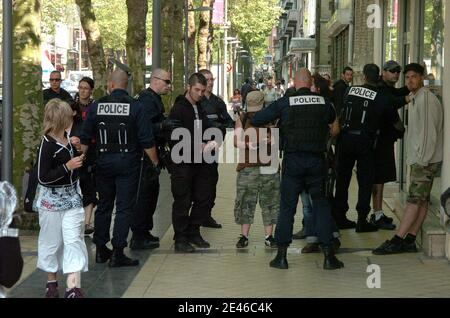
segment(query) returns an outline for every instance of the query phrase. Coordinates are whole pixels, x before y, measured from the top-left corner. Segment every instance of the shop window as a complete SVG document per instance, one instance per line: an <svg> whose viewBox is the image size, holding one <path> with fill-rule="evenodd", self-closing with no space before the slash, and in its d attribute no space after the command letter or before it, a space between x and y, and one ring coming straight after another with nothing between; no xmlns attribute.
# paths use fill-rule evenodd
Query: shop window
<svg viewBox="0 0 450 318"><path fill-rule="evenodd" d="M385 40L385 61L394 60L398 61L398 54L399 50L398 45L398 24L399 4L399 0L387 0L385 8L385 32L384 36Z"/></svg>
<svg viewBox="0 0 450 318"><path fill-rule="evenodd" d="M444 0L426 0L425 3L424 14L423 47L423 61L426 66L426 78L425 83L442 101L442 82L444 62L443 56L444 52Z"/></svg>

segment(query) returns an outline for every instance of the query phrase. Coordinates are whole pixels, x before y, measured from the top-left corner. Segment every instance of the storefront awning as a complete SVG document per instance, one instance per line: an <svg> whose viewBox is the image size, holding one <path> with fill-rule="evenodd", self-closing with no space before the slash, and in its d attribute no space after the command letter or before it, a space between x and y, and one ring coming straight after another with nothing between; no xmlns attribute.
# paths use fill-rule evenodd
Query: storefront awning
<svg viewBox="0 0 450 318"><path fill-rule="evenodd" d="M316 47L316 39L312 38L292 38L290 43L288 55L291 54L309 52L315 51Z"/></svg>
<svg viewBox="0 0 450 318"><path fill-rule="evenodd" d="M329 37L333 37L337 35L349 25L351 21L351 13L350 9L338 9L333 15L330 20L327 24L326 26L327 32Z"/></svg>

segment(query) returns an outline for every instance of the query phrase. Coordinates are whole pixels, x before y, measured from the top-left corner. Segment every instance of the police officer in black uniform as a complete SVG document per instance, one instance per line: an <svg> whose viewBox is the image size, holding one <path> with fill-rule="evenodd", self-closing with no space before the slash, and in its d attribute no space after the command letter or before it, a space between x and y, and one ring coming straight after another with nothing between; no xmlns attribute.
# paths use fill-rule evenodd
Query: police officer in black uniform
<svg viewBox="0 0 450 318"><path fill-rule="evenodd" d="M325 187L327 168L325 153L327 149L327 140L330 134L335 135L339 132L335 125L336 114L328 99L310 91L312 80L310 72L306 69L302 69L295 75L295 86L298 90L294 96L285 96L256 114L252 120L252 125L261 126L278 118L281 118L281 142L284 153L282 172L280 213L277 224L275 235L278 247L277 257L270 264L271 268L288 269L288 264L286 256L288 247L292 241L293 225L299 197L302 191L307 190L313 200L313 213L316 213L316 228L325 258L324 263L324 269L337 269L343 267L343 263L336 259L332 242L332 221L330 205L325 195Z"/></svg>
<svg viewBox="0 0 450 318"><path fill-rule="evenodd" d="M343 125L339 139L337 153L337 176L334 206L335 217L338 224L344 219L349 208L348 203L348 190L352 176L353 168L356 162L357 168L358 192L358 202L356 208L358 215L356 227L356 232L373 232L378 230L377 226L368 222L367 217L371 209L370 202L374 177L374 150L382 123L393 125L395 120L391 105L387 96L377 89L380 70L376 64L366 64L363 70L365 84L361 86L353 86L346 92L341 119Z"/></svg>
<svg viewBox="0 0 450 318"><path fill-rule="evenodd" d="M138 184L139 164L140 155L143 148L156 168L158 161L151 128L149 124L149 115L143 105L129 96L126 90L129 76L123 71L119 69L112 72L108 79L108 90L111 94L100 99L89 109L86 121L84 122L81 136L82 150L86 152L90 141L95 137L97 144L98 157L97 162L97 189L99 196L99 201L95 217L95 228L93 241L96 245L96 263L103 263L110 259L109 267L134 266L139 264L138 260L131 259L124 255L123 250L127 245L127 238L132 218L132 210L135 203ZM112 213L116 200L116 213L112 240L113 252L105 246L110 241L110 229Z"/></svg>
<svg viewBox="0 0 450 318"><path fill-rule="evenodd" d="M133 216L133 222L131 226L133 234L130 244L131 250L150 249L159 247L159 238L152 235L150 232L153 228L153 216L157 206L160 187L159 179L159 175L154 173L155 171L150 160L144 153L141 159L139 191ZM164 106L160 95L166 95L171 89L171 83L170 74L166 71L162 69L154 69L150 79L150 86L139 93L135 98L145 106L149 110L150 116L150 121L155 139L156 146L161 166L164 160L160 158L169 155L166 149L167 142L170 138L170 134L173 129L180 127L180 121L169 119L164 116Z"/></svg>
<svg viewBox="0 0 450 318"><path fill-rule="evenodd" d="M226 103L220 98L212 93L214 84L213 74L208 69L203 69L198 72L206 78L208 84L204 96L201 101L201 104L206 113L212 127L218 128L222 131L223 137L225 137L226 129L234 127L234 122L228 113ZM210 205L208 217L202 225L203 227L218 228L222 228L221 224L218 224L211 215L212 210L215 204L216 194L216 189L219 176L218 169L218 162L216 161L209 165L211 177ZM217 140L219 144L223 143L223 140Z"/></svg>

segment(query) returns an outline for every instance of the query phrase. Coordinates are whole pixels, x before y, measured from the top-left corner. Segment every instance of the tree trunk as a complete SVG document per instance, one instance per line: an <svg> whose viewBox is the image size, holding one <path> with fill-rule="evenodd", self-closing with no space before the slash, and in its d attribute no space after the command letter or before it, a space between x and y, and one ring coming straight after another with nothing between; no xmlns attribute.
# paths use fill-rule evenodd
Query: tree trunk
<svg viewBox="0 0 450 318"><path fill-rule="evenodd" d="M200 13L199 31L198 42L198 70L206 68L207 64L207 49L209 33L210 13L209 11L205 11ZM202 7L211 7L213 2L212 0L202 0Z"/></svg>
<svg viewBox="0 0 450 318"><path fill-rule="evenodd" d="M41 77L42 71L41 67L40 32L40 0L28 0L24 1L17 1L13 6L13 66L13 137L13 183L17 191L18 196L22 197L22 180L25 170L35 159L41 137L43 116L43 102ZM26 217L19 225L20 228L33 229L38 229L37 217Z"/></svg>
<svg viewBox="0 0 450 318"><path fill-rule="evenodd" d="M42 72L41 68L40 33L40 0L17 1L13 7L13 26L14 30L13 45L13 113L14 143L14 162L13 181L18 193L21 194L21 185L24 169L34 158L36 154L36 149L39 143L41 134L43 114L42 86L41 77Z"/></svg>
<svg viewBox="0 0 450 318"><path fill-rule="evenodd" d="M196 60L196 52L195 48L196 40L196 29L195 12L191 11L188 14L188 48L189 46L188 55L188 74L190 75L194 73L195 72ZM188 0L188 7L189 9L193 9L193 0Z"/></svg>
<svg viewBox="0 0 450 318"><path fill-rule="evenodd" d="M208 42L207 49L207 68L210 69L211 65L212 58L212 54L213 50L212 51L214 35L214 30L212 22L213 11L210 11L209 30ZM211 7L213 6L214 2L214 0L212 0L211 3Z"/></svg>
<svg viewBox="0 0 450 318"><path fill-rule="evenodd" d="M98 98L106 94L106 86L107 76L105 58L102 39L95 15L92 5L91 0L74 0L80 9L80 21L86 37L89 55L93 71L93 75L95 80L95 85L94 96Z"/></svg>
<svg viewBox="0 0 450 318"><path fill-rule="evenodd" d="M133 77L133 92L138 93L144 88L145 70L146 63L145 59L146 53L146 20L148 9L148 4L147 0L128 0L126 1L128 16L128 22L126 44L126 51L128 64L132 71Z"/></svg>
<svg viewBox="0 0 450 318"><path fill-rule="evenodd" d="M161 2L161 67L171 73L172 71L173 36L173 32L172 28L173 24L173 4L175 0L166 0Z"/></svg>
<svg viewBox="0 0 450 318"><path fill-rule="evenodd" d="M185 69L184 60L184 48L183 44L184 36L183 27L184 5L183 1L175 1L173 8L173 21L172 25L173 39L173 64L172 69L173 85L173 89L171 102L175 100L176 96L184 92L184 73Z"/></svg>
<svg viewBox="0 0 450 318"><path fill-rule="evenodd" d="M167 71L172 75L173 67L172 63L173 51L173 11L174 1L178 0L165 0L161 2L161 68ZM170 94L161 97L167 110L170 108L171 96Z"/></svg>

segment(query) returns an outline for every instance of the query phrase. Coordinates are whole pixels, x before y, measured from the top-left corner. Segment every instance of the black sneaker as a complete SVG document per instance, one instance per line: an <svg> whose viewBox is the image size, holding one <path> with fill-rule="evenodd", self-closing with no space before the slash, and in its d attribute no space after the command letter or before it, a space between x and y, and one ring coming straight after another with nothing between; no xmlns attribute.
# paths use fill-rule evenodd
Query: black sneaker
<svg viewBox="0 0 450 318"><path fill-rule="evenodd" d="M398 254L404 252L402 243L395 243L391 241L393 240L387 240L380 246L371 252L375 255L381 255Z"/></svg>
<svg viewBox="0 0 450 318"><path fill-rule="evenodd" d="M214 220L211 216L209 217L208 217L202 225L204 227L211 228L215 228L217 229L222 228L222 225L216 222L215 218Z"/></svg>
<svg viewBox="0 0 450 318"><path fill-rule="evenodd" d="M188 238L188 241L189 243L194 245L199 248L210 248L210 243L204 240L200 234L196 235L195 235Z"/></svg>
<svg viewBox="0 0 450 318"><path fill-rule="evenodd" d="M292 239L301 240L306 239L306 235L303 227L301 230L296 233L295 233L292 235Z"/></svg>
<svg viewBox="0 0 450 318"><path fill-rule="evenodd" d="M277 245L276 241L272 235L271 235L265 239L265 245L266 247L275 248L277 247Z"/></svg>
<svg viewBox="0 0 450 318"><path fill-rule="evenodd" d="M145 250L158 248L160 245L158 241L151 241L150 239L144 238L140 239L134 238L132 238L129 245L131 250Z"/></svg>
<svg viewBox="0 0 450 318"><path fill-rule="evenodd" d="M339 230L340 229L351 229L356 228L356 224L355 222L350 220L346 217L344 217L344 218L336 220L336 224Z"/></svg>
<svg viewBox="0 0 450 318"><path fill-rule="evenodd" d="M243 235L241 235L236 245L236 246L238 249L247 247L249 243L249 242L248 238Z"/></svg>
<svg viewBox="0 0 450 318"><path fill-rule="evenodd" d="M150 232L146 232L144 235L146 239L147 239L153 242L158 242L160 241L159 237L153 236Z"/></svg>
<svg viewBox="0 0 450 318"><path fill-rule="evenodd" d="M383 214L383 216L379 219L376 222L375 214L372 214L370 218L370 223L376 226L380 229L389 230L394 230L396 227L396 225L392 223L393 221L393 219L388 217L387 216Z"/></svg>
<svg viewBox="0 0 450 318"><path fill-rule="evenodd" d="M359 220L356 226L356 230L354 230L358 233L361 233L374 232L378 231L378 227L375 225L371 223L367 222L367 220L361 220L360 222Z"/></svg>
<svg viewBox="0 0 450 318"><path fill-rule="evenodd" d="M415 242L411 243L406 243L404 240L402 243L402 251L406 253L417 253L418 251L417 247Z"/></svg>
<svg viewBox="0 0 450 318"><path fill-rule="evenodd" d="M175 251L179 253L193 253L195 252L195 248L192 245L185 241L181 241L177 242L176 240L174 247L175 247Z"/></svg>

